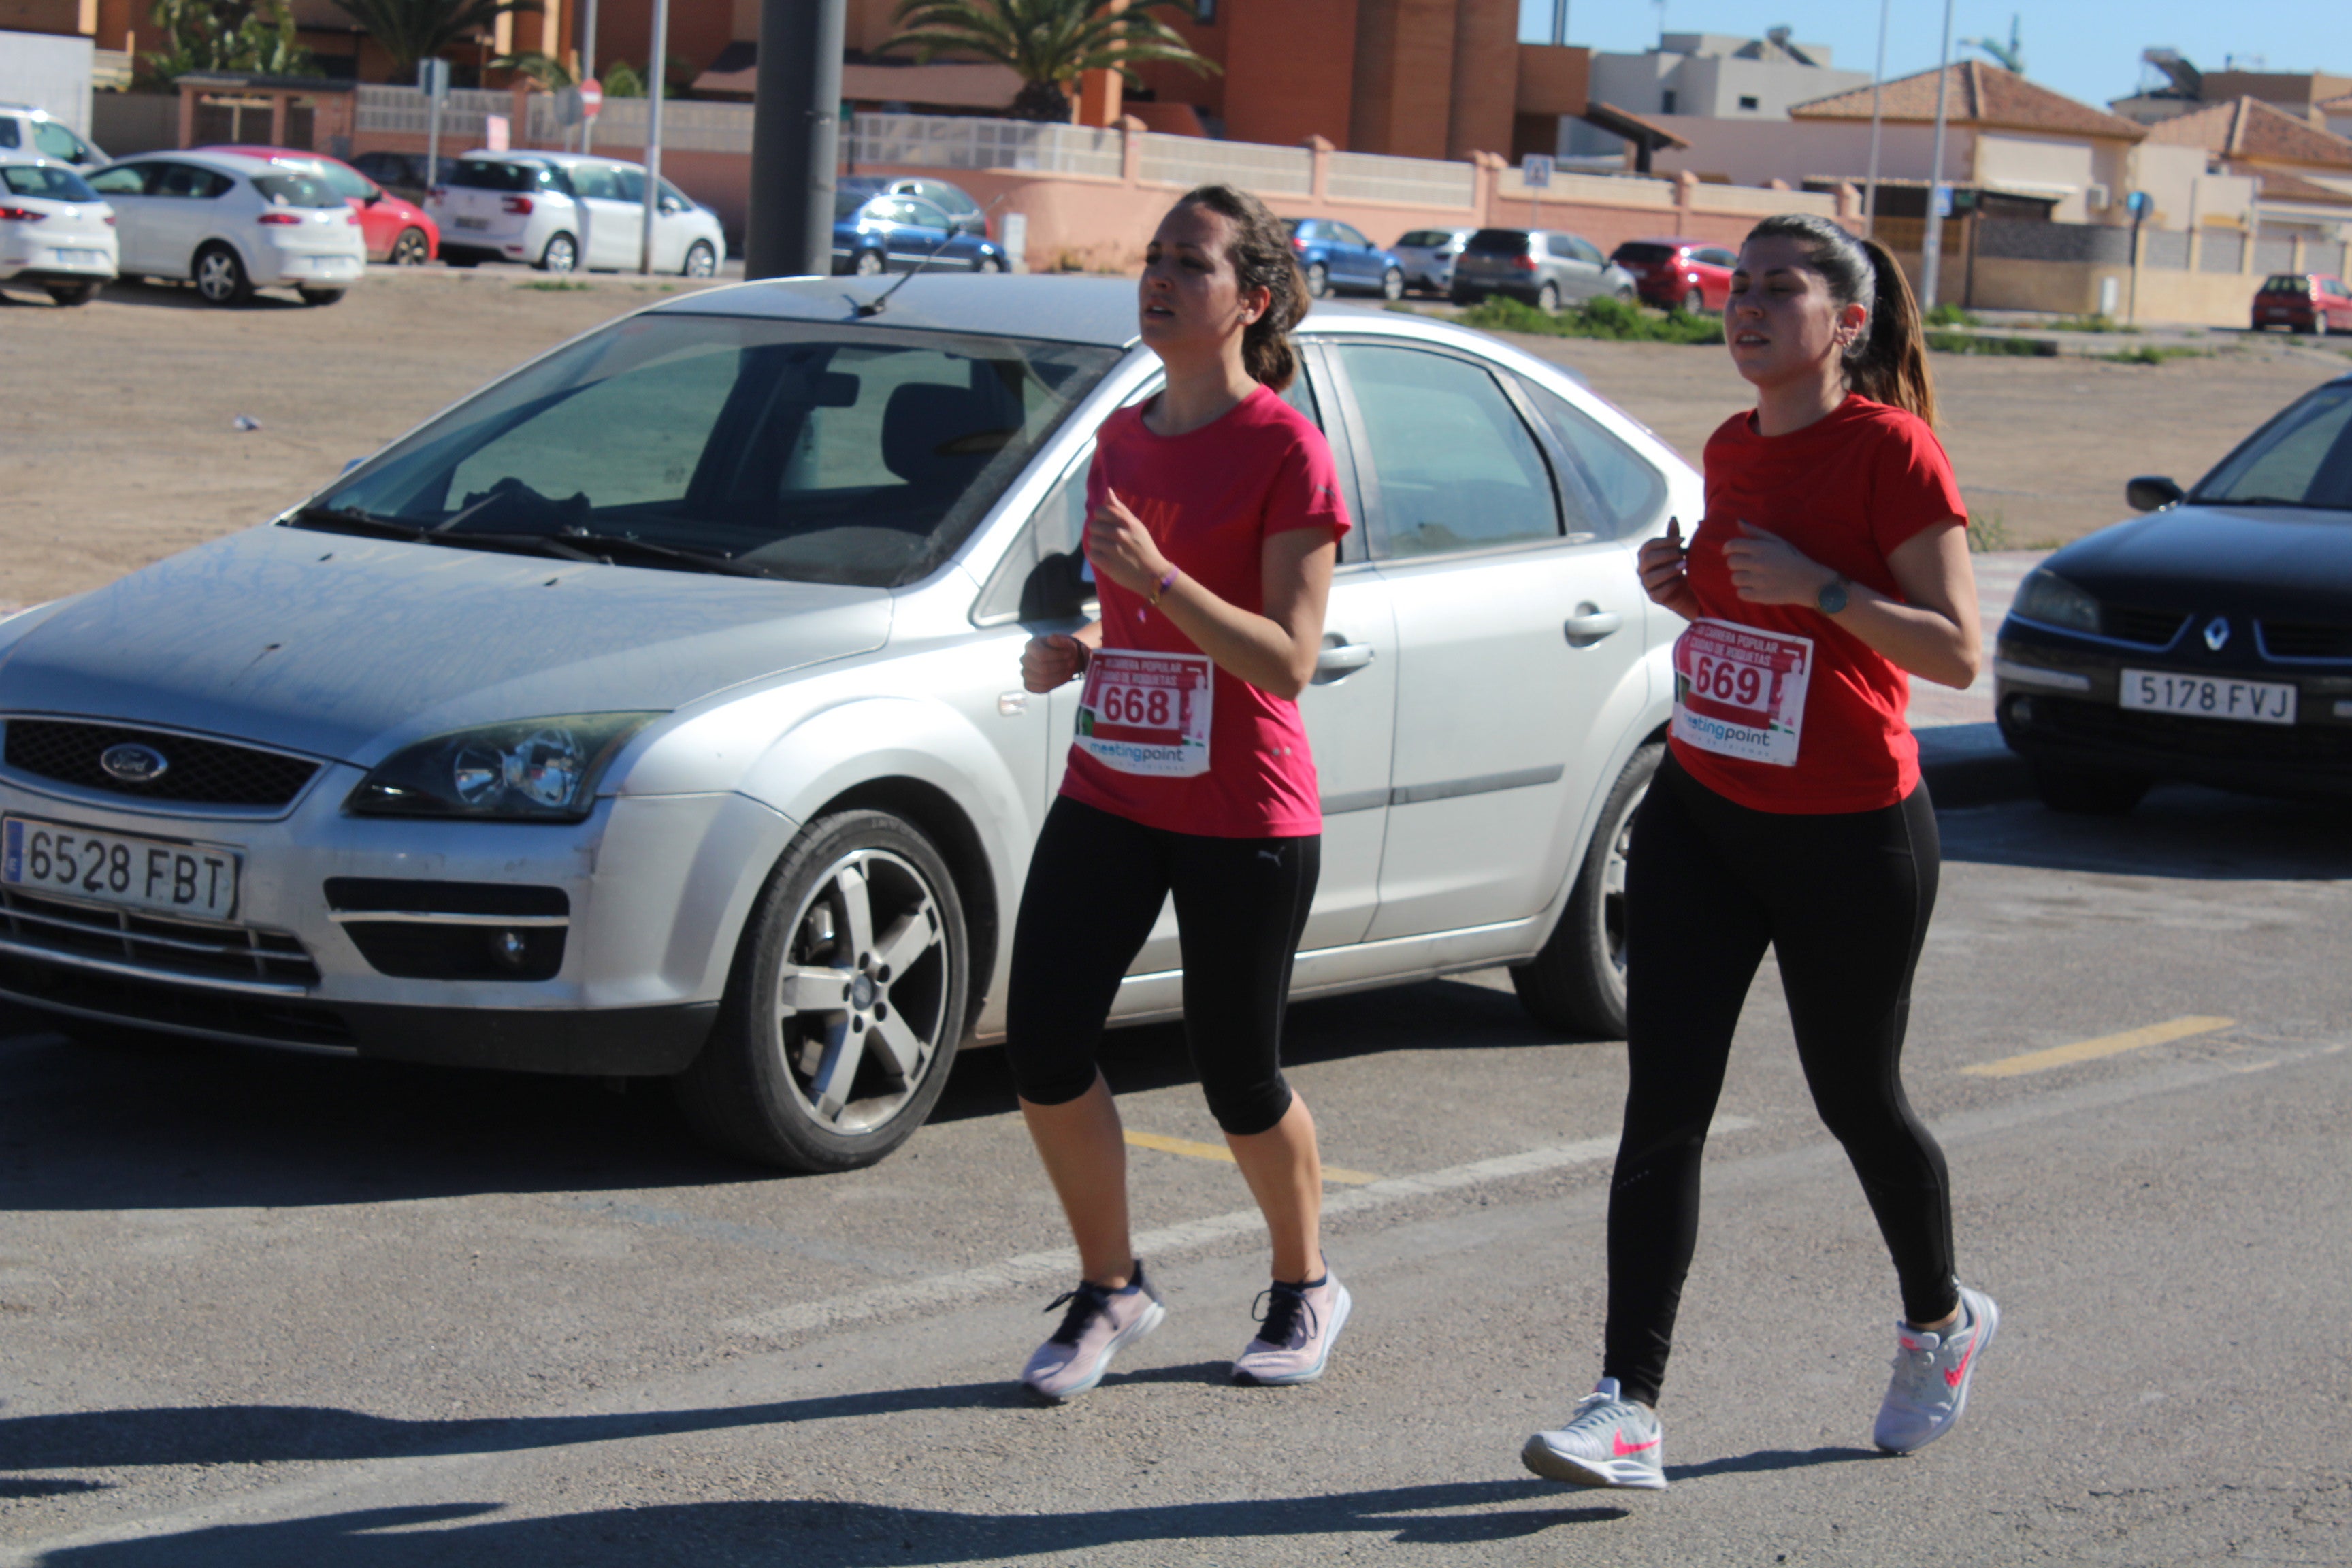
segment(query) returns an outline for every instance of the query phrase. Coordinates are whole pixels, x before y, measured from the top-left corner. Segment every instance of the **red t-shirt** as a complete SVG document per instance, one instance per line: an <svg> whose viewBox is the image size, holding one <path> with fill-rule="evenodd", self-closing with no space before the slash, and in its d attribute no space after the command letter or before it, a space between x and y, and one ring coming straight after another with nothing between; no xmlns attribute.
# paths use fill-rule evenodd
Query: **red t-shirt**
<svg viewBox="0 0 2352 1568"><path fill-rule="evenodd" d="M1690 544L1686 573L1706 617L1812 640L1811 663L1794 765L1727 755L1672 737L1674 753L1689 774L1718 794L1752 809L1790 814L1828 814L1880 809L1904 800L1919 781L1917 744L1906 721L1909 679L1901 668L1812 605L1758 605L1742 601L1732 584L1723 549L1746 522L1780 536L1806 556L1892 598L1903 597L1886 561L1895 548L1939 522L1967 515L1948 457L1928 425L1909 413L1853 395L1829 416L1787 436L1761 437L1745 412L1726 422L1709 439L1704 454L1706 512Z"/></svg>
<svg viewBox="0 0 2352 1568"><path fill-rule="evenodd" d="M1118 410L1102 426L1087 488L1089 516L1112 490L1141 519L1170 562L1209 592L1245 611L1263 613L1262 547L1267 536L1303 528L1328 528L1335 540L1350 527L1328 446L1318 427L1263 384L1222 416L1201 428L1173 437L1156 435L1144 425L1142 405ZM1208 672L1207 770L1185 777L1125 772L1074 743L1061 793L1086 804L1158 828L1217 837L1305 837L1320 833L1321 822L1316 769L1296 702L1264 691L1219 668ZM1104 649L1198 656L1196 645L1145 599L1105 577L1097 580ZM1089 693L1105 660L1088 671Z"/></svg>

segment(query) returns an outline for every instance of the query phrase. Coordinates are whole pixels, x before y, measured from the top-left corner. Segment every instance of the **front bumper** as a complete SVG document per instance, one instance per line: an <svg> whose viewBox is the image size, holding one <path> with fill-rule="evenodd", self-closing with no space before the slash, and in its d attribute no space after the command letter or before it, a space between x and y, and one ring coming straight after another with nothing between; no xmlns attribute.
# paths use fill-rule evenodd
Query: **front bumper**
<svg viewBox="0 0 2352 1568"><path fill-rule="evenodd" d="M2222 670L2185 662L2162 652L2094 651L2011 625L1997 640L1995 658L1995 714L2005 743L2029 761L2137 774L2259 795L2302 798L2352 797L2352 669L2326 674L2272 666ZM2293 725L2258 723L2124 709L2120 703L2121 671L2126 668L2288 683L2297 686L2297 719Z"/></svg>
<svg viewBox="0 0 2352 1568"><path fill-rule="evenodd" d="M37 889L0 888L0 995L56 1013L207 1037L446 1064L599 1075L666 1074L684 1068L709 1030L749 901L786 835L785 818L736 794L607 797L579 825L468 823L347 816L341 808L362 771L330 762L285 811L180 810L0 770L0 812L88 830L228 847L242 859L238 902L229 924L149 920ZM547 979L487 978L482 965L440 969L452 978L419 978L413 943L390 960L360 915L330 908L329 879L420 888L404 931L495 937L497 923L455 912L435 923L451 886L560 891L564 918L535 923L560 926L561 957ZM202 953L192 934L216 940Z"/></svg>

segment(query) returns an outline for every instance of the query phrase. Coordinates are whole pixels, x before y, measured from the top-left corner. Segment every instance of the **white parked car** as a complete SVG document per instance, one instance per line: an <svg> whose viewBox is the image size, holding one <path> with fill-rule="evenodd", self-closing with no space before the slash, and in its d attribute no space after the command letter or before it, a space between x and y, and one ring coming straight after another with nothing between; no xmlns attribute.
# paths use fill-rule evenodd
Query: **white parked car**
<svg viewBox="0 0 2352 1568"><path fill-rule="evenodd" d="M586 155L476 152L461 157L445 182L428 190L424 208L440 226L442 260L461 268L493 260L521 262L554 273L588 269L636 270L643 254L646 172L641 163ZM652 271L712 277L728 254L719 217L664 179L656 222Z"/></svg>
<svg viewBox="0 0 2352 1568"><path fill-rule="evenodd" d="M114 207L118 222L121 275L192 280L207 303L242 304L257 287L291 286L309 305L334 303L363 274L366 258L362 233L345 199L318 177L243 155L175 151L125 159L90 176L89 184Z"/></svg>
<svg viewBox="0 0 2352 1568"><path fill-rule="evenodd" d="M47 157L89 172L110 161L103 151L40 108L16 103L0 103L0 157L15 153Z"/></svg>
<svg viewBox="0 0 2352 1568"><path fill-rule="evenodd" d="M1160 386L1129 281L969 274L773 280L681 295L575 339L457 405L277 519L0 625L0 997L57 1016L68 1030L122 1026L379 1057L562 1073L666 1077L706 1137L751 1157L814 1171L871 1163L916 1131L961 1043L1002 1037L1012 926L1034 834L1058 787L1080 688L1024 693L1017 665L1029 636L1081 625L1087 592L1076 558L1088 464L1102 420ZM1307 997L1504 963L1545 1025L1589 1039L1622 1031L1623 845L1662 749L1678 621L1643 598L1634 552L1702 501L1699 478L1660 440L1546 361L1420 315L1320 307L1305 321L1291 403L1328 432L1357 528L1342 542L1316 677L1300 699L1322 789L1322 870L1292 983ZM1174 1016L1184 988L1175 930L1163 919L1119 990L1118 1022Z"/></svg>
<svg viewBox="0 0 2352 1568"><path fill-rule="evenodd" d="M0 279L43 287L60 306L87 303L116 272L117 246L115 213L72 168L54 160L0 153Z"/></svg>

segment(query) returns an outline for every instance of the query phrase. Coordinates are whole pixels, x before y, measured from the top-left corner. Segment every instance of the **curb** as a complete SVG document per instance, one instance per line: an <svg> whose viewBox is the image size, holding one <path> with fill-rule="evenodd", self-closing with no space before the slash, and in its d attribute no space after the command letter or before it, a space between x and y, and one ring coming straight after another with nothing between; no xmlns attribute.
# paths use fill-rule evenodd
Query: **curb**
<svg viewBox="0 0 2352 1568"><path fill-rule="evenodd" d="M2031 774L2024 760L2006 747L1994 722L1928 726L1915 731L1919 744L1921 772L1936 807L1941 809L1963 808L2034 798Z"/></svg>

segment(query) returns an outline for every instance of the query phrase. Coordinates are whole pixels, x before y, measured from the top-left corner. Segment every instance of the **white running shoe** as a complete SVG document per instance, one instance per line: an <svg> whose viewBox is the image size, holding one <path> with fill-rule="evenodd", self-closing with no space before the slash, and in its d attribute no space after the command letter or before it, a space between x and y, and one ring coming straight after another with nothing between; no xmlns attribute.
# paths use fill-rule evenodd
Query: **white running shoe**
<svg viewBox="0 0 2352 1568"><path fill-rule="evenodd" d="M1663 1426L1654 1412L1636 1402L1623 1399L1616 1378L1601 1378L1593 1394L1581 1400L1572 1419L1561 1429L1535 1433L1522 1448L1522 1461L1534 1474L1573 1486L1638 1489L1664 1489L1668 1484L1663 1469Z"/></svg>
<svg viewBox="0 0 2352 1568"><path fill-rule="evenodd" d="M1234 1363L1233 1376L1239 1383L1279 1385L1313 1382L1323 1374L1335 1342L1349 1317L1352 1302L1349 1291L1328 1271L1322 1283L1307 1288L1276 1281L1259 1298L1267 1303L1259 1331Z"/></svg>
<svg viewBox="0 0 2352 1568"><path fill-rule="evenodd" d="M1961 1286L1962 1321L1943 1335L1897 1322L1898 1345L1891 1381L1874 1425L1874 1440L1878 1447L1895 1455L1913 1452L1945 1434L1964 1412L1979 1354L1992 1342L2000 1322L1999 1308L1990 1297Z"/></svg>
<svg viewBox="0 0 2352 1568"><path fill-rule="evenodd" d="M1146 1279L1139 1260L1129 1286L1116 1290L1086 1281L1048 1304L1047 1312L1067 1304L1068 1310L1060 1327L1033 1355L1021 1376L1022 1383L1041 1398L1057 1403L1097 1386L1117 1352L1148 1335L1166 1318L1166 1309L1160 1296Z"/></svg>

